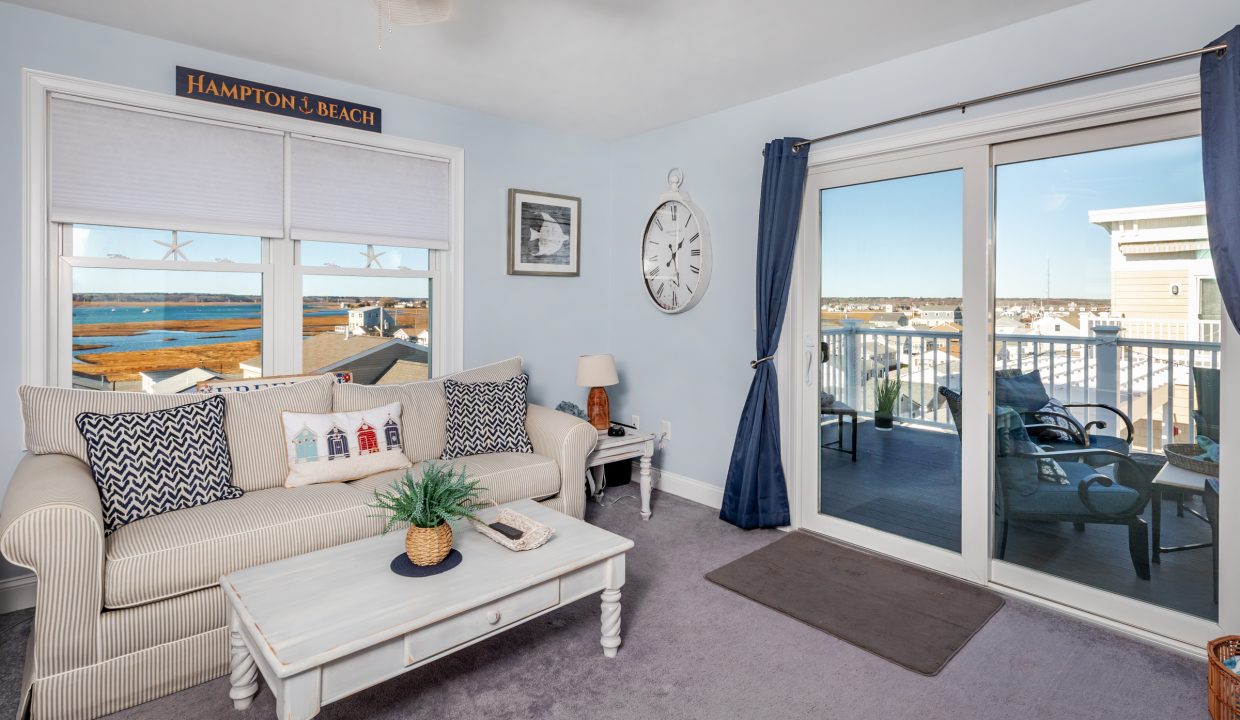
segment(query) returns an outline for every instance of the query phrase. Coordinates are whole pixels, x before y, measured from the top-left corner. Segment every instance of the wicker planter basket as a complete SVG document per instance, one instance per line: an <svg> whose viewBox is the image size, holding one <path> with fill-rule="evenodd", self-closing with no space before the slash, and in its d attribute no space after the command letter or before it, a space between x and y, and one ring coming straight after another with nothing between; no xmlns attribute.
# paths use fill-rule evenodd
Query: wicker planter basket
<svg viewBox="0 0 1240 720"><path fill-rule="evenodd" d="M1240 655L1240 636L1226 636L1212 641L1207 645L1209 666L1208 671L1209 710L1213 720L1237 720L1240 716L1240 677L1223 664L1224 660Z"/></svg>
<svg viewBox="0 0 1240 720"><path fill-rule="evenodd" d="M1202 450L1195 444L1166 444L1163 449L1168 462L1173 465L1192 472L1213 477L1218 477L1219 465L1215 463L1197 459L1197 456L1202 455Z"/></svg>
<svg viewBox="0 0 1240 720"><path fill-rule="evenodd" d="M407 529L405 543L406 555L413 564L424 567L437 565L444 560L452 549L453 535L451 526L445 522L433 528L423 528L412 526Z"/></svg>

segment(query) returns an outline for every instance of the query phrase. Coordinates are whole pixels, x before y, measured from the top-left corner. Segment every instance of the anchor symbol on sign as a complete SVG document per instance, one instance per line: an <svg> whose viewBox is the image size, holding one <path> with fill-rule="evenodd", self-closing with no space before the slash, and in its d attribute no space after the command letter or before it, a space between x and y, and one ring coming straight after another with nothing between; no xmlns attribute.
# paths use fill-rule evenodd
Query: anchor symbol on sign
<svg viewBox="0 0 1240 720"><path fill-rule="evenodd" d="M303 95L301 99L301 107L298 109L304 114L311 114L312 110L307 97Z"/></svg>

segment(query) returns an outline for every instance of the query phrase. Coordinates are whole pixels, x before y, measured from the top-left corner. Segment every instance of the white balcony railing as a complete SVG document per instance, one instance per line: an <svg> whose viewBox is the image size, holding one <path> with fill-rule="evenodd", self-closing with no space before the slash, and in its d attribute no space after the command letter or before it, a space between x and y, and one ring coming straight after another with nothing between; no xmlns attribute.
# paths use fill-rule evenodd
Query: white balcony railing
<svg viewBox="0 0 1240 720"><path fill-rule="evenodd" d="M1196 433L1194 416L1197 406L1193 367L1219 368L1219 342L1130 337L1120 326L1094 325L1090 337L1019 335L995 335L994 370L1039 371L1048 394L1064 403L1102 403L1122 409L1134 422L1134 448L1155 452L1170 442L1191 442ZM845 320L844 327L824 329L822 335L828 359L822 365L822 389L867 414L874 412L874 381L884 376L901 378L903 388L896 417L907 423L952 427L951 415L937 392L940 385L960 391L961 333L862 327L859 321ZM1124 426L1111 413L1093 408L1078 408L1073 411L1081 421L1104 420L1108 426L1103 432L1121 434Z"/></svg>

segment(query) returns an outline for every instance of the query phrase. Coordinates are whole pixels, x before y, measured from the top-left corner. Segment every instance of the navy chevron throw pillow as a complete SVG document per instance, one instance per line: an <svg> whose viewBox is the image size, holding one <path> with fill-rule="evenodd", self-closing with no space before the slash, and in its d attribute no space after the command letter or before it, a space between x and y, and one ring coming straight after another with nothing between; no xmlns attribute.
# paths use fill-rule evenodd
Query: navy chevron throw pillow
<svg viewBox="0 0 1240 720"><path fill-rule="evenodd" d="M481 454L504 452L533 453L533 447L525 427L528 375L522 374L502 382L463 383L450 379L443 380L447 411L446 442L441 460Z"/></svg>
<svg viewBox="0 0 1240 720"><path fill-rule="evenodd" d="M244 490L232 485L232 465L224 429L225 399L218 395L202 401L155 412L107 414L85 412L76 416L76 423L86 442L89 464L100 493L106 534L110 534L124 525L146 517L241 496Z"/></svg>

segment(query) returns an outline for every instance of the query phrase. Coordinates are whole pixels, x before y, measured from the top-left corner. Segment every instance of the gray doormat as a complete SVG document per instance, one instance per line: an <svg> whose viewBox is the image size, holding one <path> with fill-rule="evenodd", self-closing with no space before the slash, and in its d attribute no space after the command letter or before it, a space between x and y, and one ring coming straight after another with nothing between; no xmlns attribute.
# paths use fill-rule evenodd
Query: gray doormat
<svg viewBox="0 0 1240 720"><path fill-rule="evenodd" d="M797 531L705 575L708 580L925 676L937 675L945 665L1003 605L1003 599L994 592L957 579Z"/></svg>

